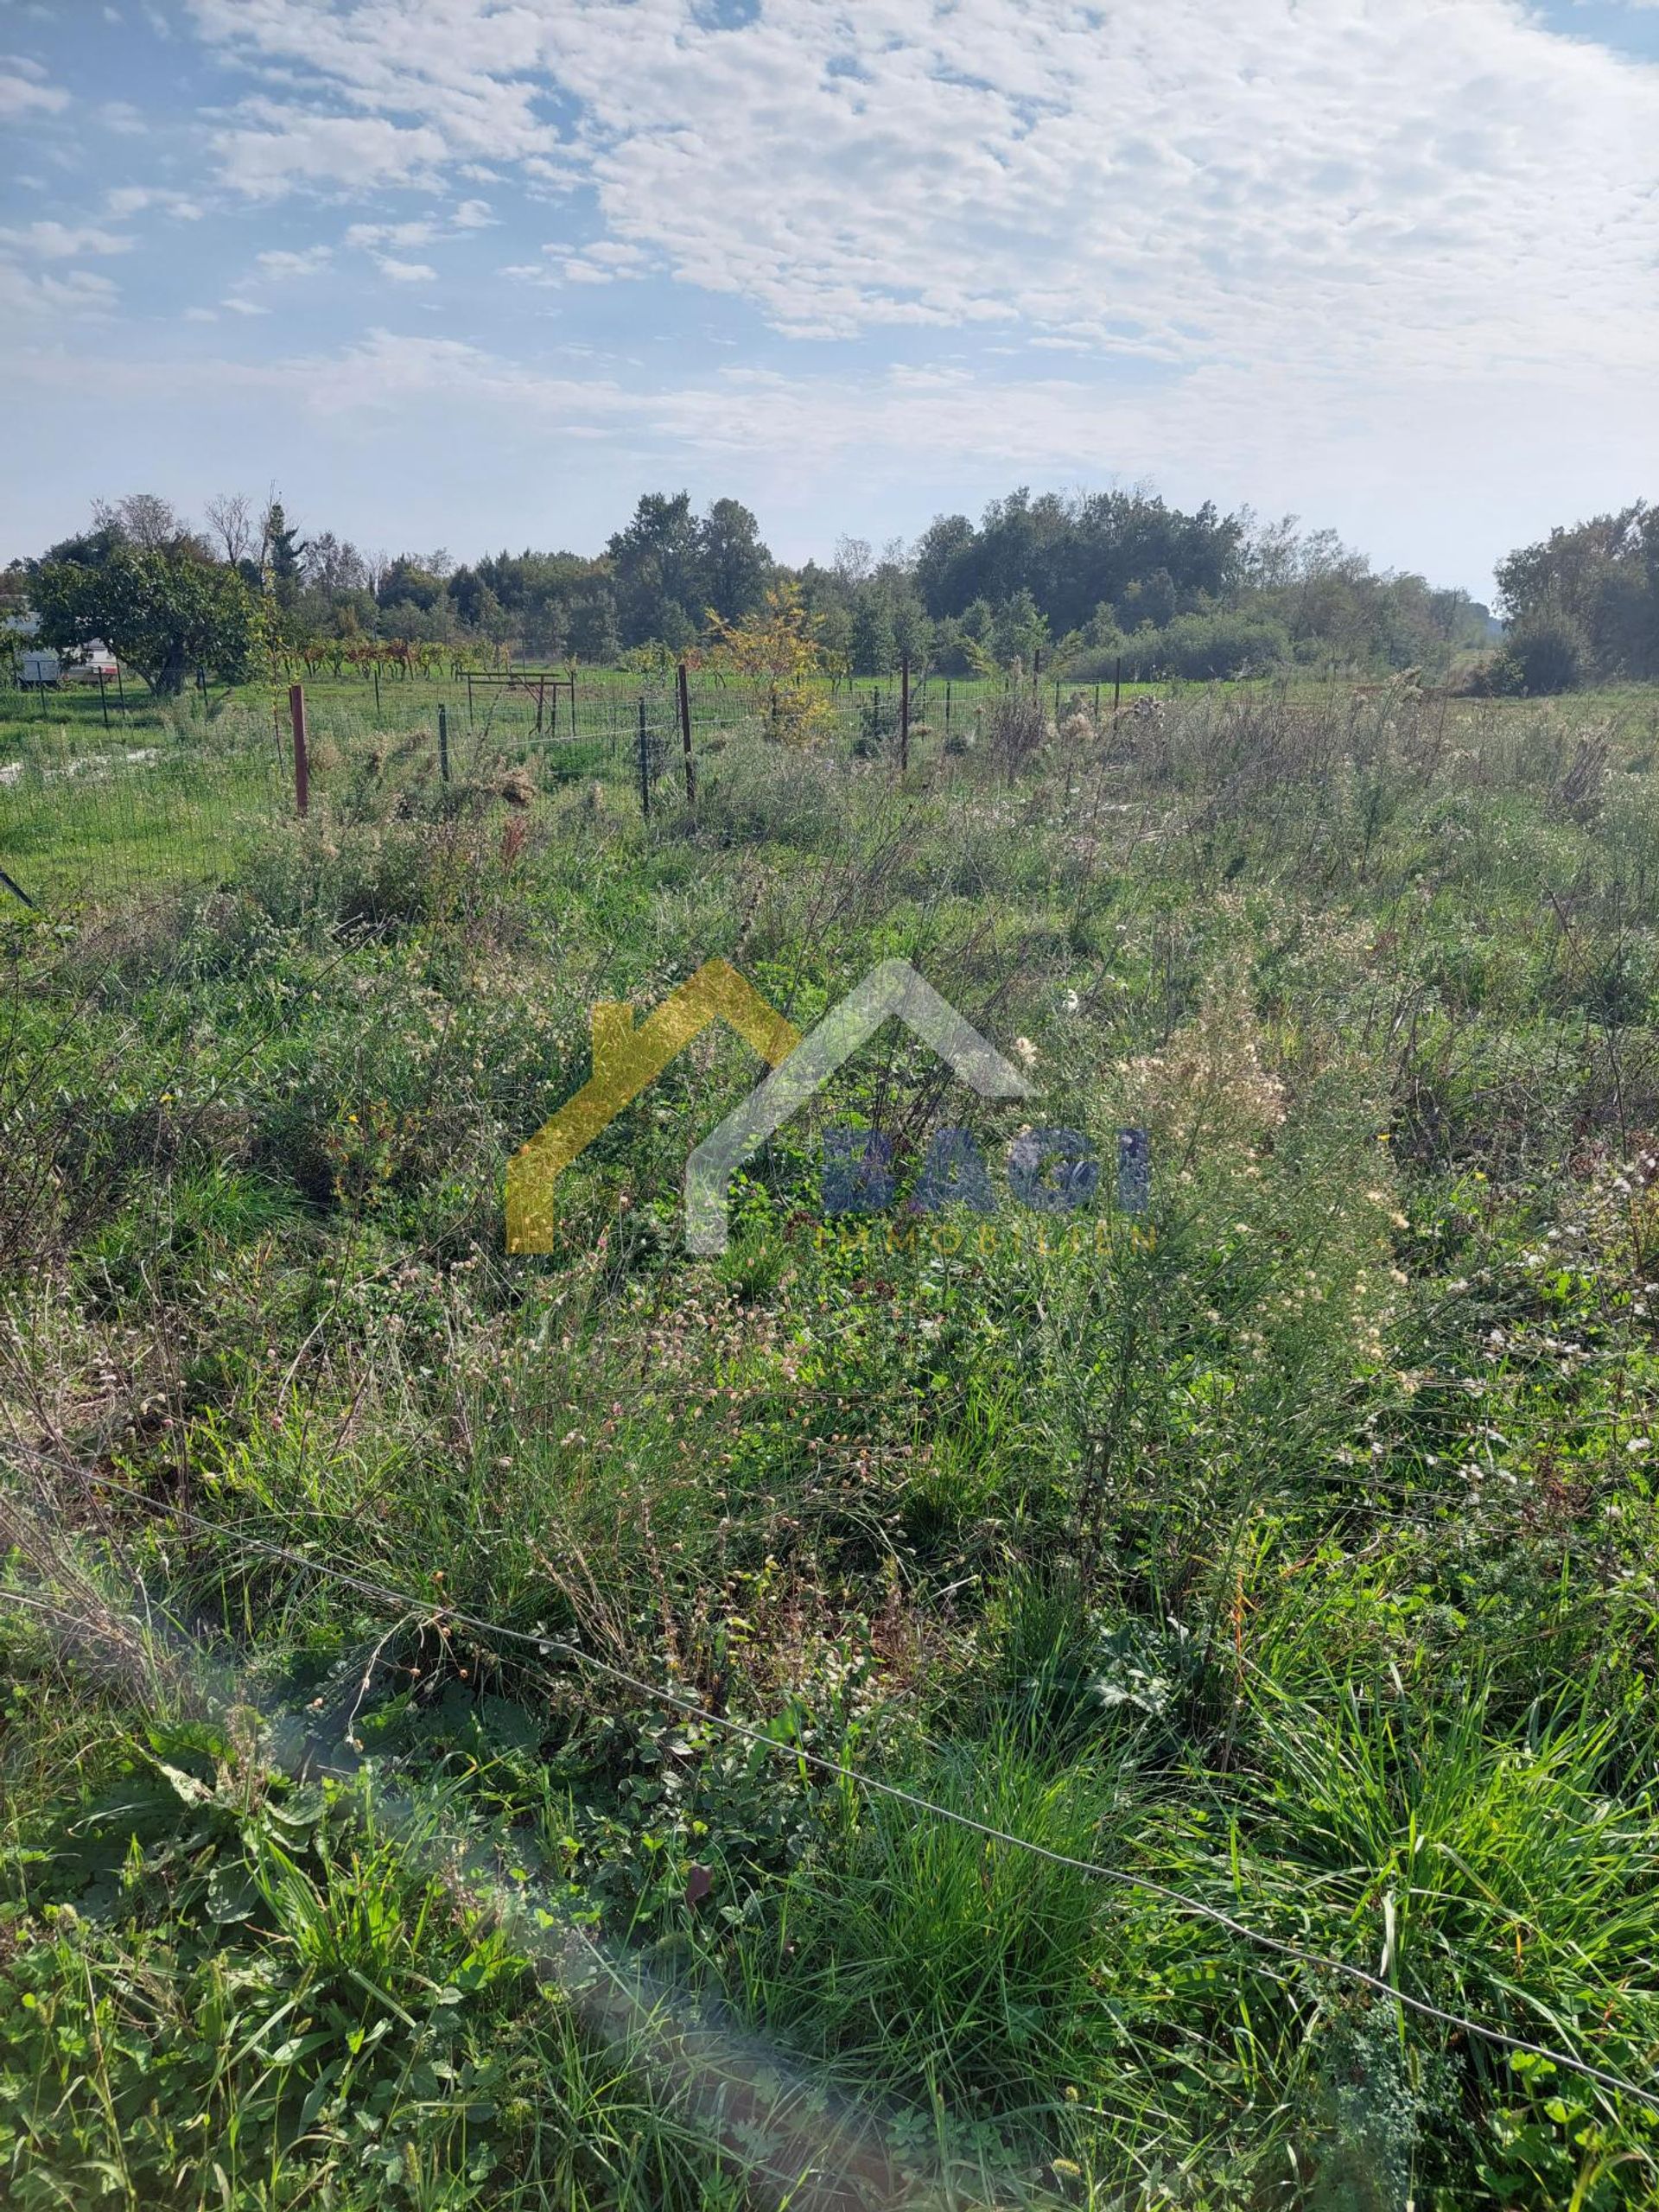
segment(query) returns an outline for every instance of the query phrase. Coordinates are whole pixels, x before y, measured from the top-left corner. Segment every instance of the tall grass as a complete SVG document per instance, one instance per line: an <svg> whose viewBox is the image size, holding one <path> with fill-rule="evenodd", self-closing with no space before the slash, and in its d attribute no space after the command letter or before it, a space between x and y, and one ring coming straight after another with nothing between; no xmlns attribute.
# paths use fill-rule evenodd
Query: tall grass
<svg viewBox="0 0 1659 2212"><path fill-rule="evenodd" d="M1179 1900L1638 2085L1659 2071L1655 1773L1659 817L1641 709L1580 726L1560 709L1326 694L1193 698L1142 724L1081 713L961 752L789 751L742 728L646 821L606 780L505 788L517 762L469 756L448 787L366 732L345 732L332 797L309 824L244 825L214 885L5 927L0 1391L7 1452L0 1847L0 2172L19 2205L1014 2204L1605 2207L1653 2201L1657 2120L1649 2104L1266 1949ZM588 1076L594 1000L652 1003L717 952L804 1028L880 958L903 955L1032 1072L1020 1107L971 1101L911 1039L885 1030L747 1169L722 1260L686 1255L677 1211L685 1152L753 1084L760 1063L724 1032L702 1037L567 1171L553 1255L510 1261L502 1245L504 1160ZM1109 1169L1119 1127L1152 1132L1152 1214L1037 1217L1009 1198L1007 1148L1027 1121L1087 1132ZM830 1119L891 1134L902 1201L889 1217L823 1222L818 1141ZM999 1211L919 1220L902 1207L934 1130L963 1123L987 1158ZM794 1751L842 1764L1125 1878L1096 1879L826 1775Z"/></svg>

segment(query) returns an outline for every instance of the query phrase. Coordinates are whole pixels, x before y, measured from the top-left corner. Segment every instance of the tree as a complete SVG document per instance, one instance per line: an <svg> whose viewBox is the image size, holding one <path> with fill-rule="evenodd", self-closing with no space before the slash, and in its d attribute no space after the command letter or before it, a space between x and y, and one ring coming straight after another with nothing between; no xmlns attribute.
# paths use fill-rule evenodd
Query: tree
<svg viewBox="0 0 1659 2212"><path fill-rule="evenodd" d="M699 550L703 596L709 610L727 623L737 622L761 605L773 566L770 552L760 538L757 520L752 512L734 499L720 499L712 503L699 529Z"/></svg>
<svg viewBox="0 0 1659 2212"><path fill-rule="evenodd" d="M1624 510L1551 531L1548 539L1513 552L1497 567L1501 605L1516 628L1561 617L1577 627L1585 652L1584 673L1606 677L1659 675L1659 511L1639 500Z"/></svg>
<svg viewBox="0 0 1659 2212"><path fill-rule="evenodd" d="M970 595L962 591L958 572L971 558L976 536L973 524L965 515L938 516L916 543L912 564L915 586L929 614L936 620L962 612Z"/></svg>
<svg viewBox="0 0 1659 2212"><path fill-rule="evenodd" d="M424 613L431 613L448 595L444 579L432 571L417 555L401 555L389 565L380 581L377 596L382 607L411 604Z"/></svg>
<svg viewBox="0 0 1659 2212"><path fill-rule="evenodd" d="M655 639L667 639L671 632L696 634L696 610L704 601L700 585L700 533L686 491L675 494L642 494L629 524L609 540L606 550L613 575L616 613L623 644L630 646Z"/></svg>
<svg viewBox="0 0 1659 2212"><path fill-rule="evenodd" d="M568 605L566 632L567 649L574 658L593 665L607 665L614 662L621 650L615 599L608 585L601 582L573 594Z"/></svg>
<svg viewBox="0 0 1659 2212"><path fill-rule="evenodd" d="M810 681L823 666L818 620L806 609L802 588L791 580L766 592L764 609L734 626L715 614L710 620L717 658L753 688L756 709L766 715L772 733L796 742L810 741L825 724L829 708Z"/></svg>
<svg viewBox="0 0 1659 2212"><path fill-rule="evenodd" d="M1030 591L1022 588L997 608L989 639L989 650L996 663L1007 669L1017 661L1030 669L1039 655L1047 645L1050 627Z"/></svg>
<svg viewBox="0 0 1659 2212"><path fill-rule="evenodd" d="M303 560L303 572L307 585L330 595L365 590L367 585L367 566L361 553L350 540L339 540L332 531L325 531L315 535L307 544Z"/></svg>
<svg viewBox="0 0 1659 2212"><path fill-rule="evenodd" d="M256 544L251 502L242 493L226 493L209 500L205 510L207 522L223 551L226 564L238 569L252 558Z"/></svg>
<svg viewBox="0 0 1659 2212"><path fill-rule="evenodd" d="M278 600L285 606L290 603L299 587L306 544L298 538L296 529L288 524L283 507L273 491L261 520L261 565L270 570Z"/></svg>
<svg viewBox="0 0 1659 2212"><path fill-rule="evenodd" d="M887 675L894 667L897 653L891 604L886 594L868 584L860 588L853 605L849 652L854 674L865 676Z"/></svg>
<svg viewBox="0 0 1659 2212"><path fill-rule="evenodd" d="M1545 604L1514 625L1497 658L1494 688L1534 696L1551 695L1576 689L1583 681L1591 658L1590 642L1582 626L1566 611Z"/></svg>
<svg viewBox="0 0 1659 2212"><path fill-rule="evenodd" d="M94 501L94 530L111 531L125 542L146 551L173 550L194 542L189 526L166 499L154 493L137 493L115 502Z"/></svg>
<svg viewBox="0 0 1659 2212"><path fill-rule="evenodd" d="M910 590L902 590L895 595L891 606L894 649L900 659L907 657L914 671L919 673L927 666L933 642L933 626L921 601Z"/></svg>
<svg viewBox="0 0 1659 2212"><path fill-rule="evenodd" d="M194 669L203 667L228 680L239 679L245 671L257 634L257 607L238 572L203 558L196 549L147 549L124 543L98 565L50 559L32 571L29 588L42 644L67 652L76 652L100 639L162 696L177 694Z"/></svg>

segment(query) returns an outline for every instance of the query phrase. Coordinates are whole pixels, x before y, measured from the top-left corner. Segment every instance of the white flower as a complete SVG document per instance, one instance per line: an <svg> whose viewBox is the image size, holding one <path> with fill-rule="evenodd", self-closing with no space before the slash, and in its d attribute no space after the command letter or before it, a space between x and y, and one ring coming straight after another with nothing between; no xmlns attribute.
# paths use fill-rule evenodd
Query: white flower
<svg viewBox="0 0 1659 2212"><path fill-rule="evenodd" d="M1626 1447L1628 1453L1637 1454L1645 1452L1651 1448L1650 1439L1644 1435L1631 1438L1628 1442Z"/></svg>

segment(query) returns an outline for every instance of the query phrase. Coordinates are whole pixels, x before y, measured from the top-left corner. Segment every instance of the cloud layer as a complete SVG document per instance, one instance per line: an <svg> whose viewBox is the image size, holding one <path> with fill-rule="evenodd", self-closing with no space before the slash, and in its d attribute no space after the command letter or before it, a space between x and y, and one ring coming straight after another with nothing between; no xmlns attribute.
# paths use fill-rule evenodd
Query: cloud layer
<svg viewBox="0 0 1659 2212"><path fill-rule="evenodd" d="M1479 580L1464 549L1510 524L1521 480L1586 505L1652 488L1659 448L1650 386L1659 349L1659 68L1513 0L170 0L168 57L193 57L208 89L182 113L135 108L168 143L142 162L131 143L80 207L38 200L0 229L0 286L35 385L77 381L75 322L108 322L174 239L170 272L201 271L169 322L217 325L169 354L155 387L264 394L306 420L326 393L327 421L443 409L456 443L499 442L501 417L681 480L710 468L802 486L818 470L826 498L879 472L904 517L904 486L981 485L988 467L1058 481L1149 474L1187 493L1295 504L1359 530L1388 512L1443 517L1463 581ZM66 73L25 55L0 73L0 111L72 165ZM118 358L133 393L146 389L143 323ZM107 357L89 340L83 381L105 385ZM824 537L853 518L825 508Z"/></svg>
<svg viewBox="0 0 1659 2212"><path fill-rule="evenodd" d="M273 73L304 71L308 93L256 100L218 139L226 180L248 194L409 180L485 157L544 184L590 186L609 236L705 290L740 295L785 334L845 336L888 326L1024 328L1179 367L1217 356L1280 362L1289 347L1332 368L1429 365L1449 372L1562 360L1592 346L1615 368L1652 359L1659 321L1659 72L1549 33L1510 0L1147 0L1093 7L1044 0L773 0L735 29L693 0L192 0L205 35Z"/></svg>

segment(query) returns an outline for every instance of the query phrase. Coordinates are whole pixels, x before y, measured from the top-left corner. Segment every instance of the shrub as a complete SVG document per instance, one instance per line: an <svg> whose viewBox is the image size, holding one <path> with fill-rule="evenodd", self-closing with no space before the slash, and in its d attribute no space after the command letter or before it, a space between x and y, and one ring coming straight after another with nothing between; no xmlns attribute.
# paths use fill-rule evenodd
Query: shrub
<svg viewBox="0 0 1659 2212"><path fill-rule="evenodd" d="M1546 610L1529 616L1514 626L1492 665L1489 679L1491 690L1500 695L1544 696L1575 690L1585 681L1590 661L1590 644L1581 626L1565 613Z"/></svg>

